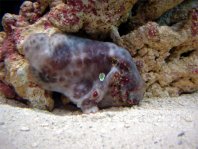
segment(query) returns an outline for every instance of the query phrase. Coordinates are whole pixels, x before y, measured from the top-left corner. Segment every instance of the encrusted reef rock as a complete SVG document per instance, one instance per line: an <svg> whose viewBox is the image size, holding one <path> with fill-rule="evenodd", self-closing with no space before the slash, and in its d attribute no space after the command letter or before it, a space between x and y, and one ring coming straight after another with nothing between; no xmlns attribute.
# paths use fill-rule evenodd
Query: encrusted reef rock
<svg viewBox="0 0 198 149"><path fill-rule="evenodd" d="M134 16L131 19L132 22L131 23L139 26L145 24L146 22L154 20L158 18L168 10L169 10L184 1L184 0L151 0L139 0L139 4Z"/></svg>
<svg viewBox="0 0 198 149"><path fill-rule="evenodd" d="M30 106L34 108L45 109L52 110L54 105L54 102L52 98L52 93L46 91L37 85L33 79L32 79L31 75L28 70L29 70L29 65L22 55L19 55L19 54L16 48L17 43L15 39L16 35L15 32L10 33L8 32L6 36L4 33L4 38L2 44L1 42L0 51L0 65L1 63L0 72L0 95L7 98L20 100L22 101L26 100L29 101Z"/></svg>
<svg viewBox="0 0 198 149"><path fill-rule="evenodd" d="M182 93L197 91L198 87L198 76L197 72L198 66L198 11L194 8L189 15L189 19L181 24L176 24L170 27L166 26L160 26L154 22L149 22L135 30L126 35L119 37L118 33L115 30L115 34L114 40L121 46L127 48L135 59L140 68L140 71L145 81L147 86L146 97L161 96L174 96L179 95Z"/></svg>
<svg viewBox="0 0 198 149"><path fill-rule="evenodd" d="M3 56L3 52L2 48L3 42L6 36L5 32L0 32L0 98L15 98L16 96L15 92L12 86L11 86L5 82L5 77L6 75L4 65Z"/></svg>
<svg viewBox="0 0 198 149"><path fill-rule="evenodd" d="M5 80L14 87L15 91L17 94L19 96L24 99L28 99L28 102L29 100L31 106L35 108L52 110L54 105L54 102L52 98L52 93L46 91L37 85L32 77L32 76L29 70L29 65L25 59L21 56L17 54L6 58L5 62L6 75Z"/></svg>
<svg viewBox="0 0 198 149"><path fill-rule="evenodd" d="M87 33L92 34L104 34L108 33L111 29L112 26L118 26L122 23L126 21L129 15L129 13L136 1L137 0L104 0L98 1L90 0L84 1L86 0L67 0L67 2L62 4L60 4L55 7L49 12L49 16L48 16L51 23L58 27L60 29L67 32L76 32L80 30L81 29L86 31Z"/></svg>
<svg viewBox="0 0 198 149"><path fill-rule="evenodd" d="M142 77L145 82L146 88L145 97L152 97L177 96L183 93L190 93L198 90L198 1L196 0L104 0L98 1L94 0L38 0L34 1L26 1L22 4L18 15L6 13L3 18L2 24L5 32L0 32L0 96L12 99L25 99L29 101L31 106L42 109L53 109L54 104L52 92L47 91L34 79L29 71L29 64L24 56L25 54L23 46L28 37L36 33L44 33L50 37L57 33L67 34L71 34L105 41L109 41L110 34L113 42L128 50L133 58ZM103 100L105 104L100 103L99 106L103 107L108 103L111 105L123 105L117 100L107 101ZM65 105L68 101L67 98L62 98Z"/></svg>
<svg viewBox="0 0 198 149"><path fill-rule="evenodd" d="M189 13L191 11L194 9L198 8L198 1L196 0L186 0L184 1L180 4L172 9L171 9L165 13L159 18L157 19L157 23L159 23L161 25L172 25L182 21L186 21L184 20L188 19Z"/></svg>

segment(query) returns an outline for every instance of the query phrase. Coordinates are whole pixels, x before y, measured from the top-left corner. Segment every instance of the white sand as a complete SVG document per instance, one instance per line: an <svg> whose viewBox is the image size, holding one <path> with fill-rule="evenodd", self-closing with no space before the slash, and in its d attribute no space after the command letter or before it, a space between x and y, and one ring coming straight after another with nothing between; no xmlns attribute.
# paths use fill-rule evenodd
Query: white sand
<svg viewBox="0 0 198 149"><path fill-rule="evenodd" d="M95 114L91 114L87 115L83 114L67 112L63 110L56 110L52 113L36 110L16 107L8 105L2 102L0 104L0 149L65 149L69 148L73 149L94 149L109 149L113 148L117 149L148 148L171 148L198 149L198 93L182 96L178 98L151 99L147 99L142 102L141 106L130 108L114 108L101 111Z"/></svg>

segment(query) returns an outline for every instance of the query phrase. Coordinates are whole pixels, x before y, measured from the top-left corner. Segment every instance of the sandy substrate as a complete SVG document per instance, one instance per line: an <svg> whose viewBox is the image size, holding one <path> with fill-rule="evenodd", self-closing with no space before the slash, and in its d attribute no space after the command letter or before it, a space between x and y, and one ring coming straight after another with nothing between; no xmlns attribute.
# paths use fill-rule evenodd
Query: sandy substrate
<svg viewBox="0 0 198 149"><path fill-rule="evenodd" d="M94 148L97 149L113 149L149 148L173 148L198 149L198 93L191 95L185 95L178 98L150 99L144 100L138 108L137 106L130 108L114 108L106 110L103 110L95 114L91 114L87 115L76 112L72 113L64 110L56 110L52 113L44 111L30 109L18 107L9 104L5 104L3 99L0 104L0 149L67 149L65 148L90 149Z"/></svg>

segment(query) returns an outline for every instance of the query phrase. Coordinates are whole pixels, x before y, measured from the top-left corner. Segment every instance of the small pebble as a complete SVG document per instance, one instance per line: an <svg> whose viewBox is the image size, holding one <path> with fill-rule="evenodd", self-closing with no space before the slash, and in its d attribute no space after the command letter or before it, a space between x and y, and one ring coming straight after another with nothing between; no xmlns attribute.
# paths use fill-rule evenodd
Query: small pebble
<svg viewBox="0 0 198 149"><path fill-rule="evenodd" d="M131 126L129 125L124 125L125 128L129 128Z"/></svg>
<svg viewBox="0 0 198 149"><path fill-rule="evenodd" d="M186 116L182 118L187 122L192 122L193 121L192 117L188 116Z"/></svg>
<svg viewBox="0 0 198 149"><path fill-rule="evenodd" d="M179 142L178 140L178 145L182 145L183 142L180 140Z"/></svg>
<svg viewBox="0 0 198 149"><path fill-rule="evenodd" d="M50 125L47 123L42 123L41 125L42 127L46 127Z"/></svg>
<svg viewBox="0 0 198 149"><path fill-rule="evenodd" d="M5 123L4 122L0 122L0 125L4 125Z"/></svg>
<svg viewBox="0 0 198 149"><path fill-rule="evenodd" d="M23 126L19 129L22 131L29 131L31 129L27 128L29 127Z"/></svg>
<svg viewBox="0 0 198 149"><path fill-rule="evenodd" d="M60 135L63 133L63 130L58 130L54 132L54 134L59 136Z"/></svg>
<svg viewBox="0 0 198 149"><path fill-rule="evenodd" d="M32 147L37 147L38 146L38 142L37 144L36 142L32 144Z"/></svg>
<svg viewBox="0 0 198 149"><path fill-rule="evenodd" d="M182 132L177 135L179 137L186 135L185 134L185 132Z"/></svg>
<svg viewBox="0 0 198 149"><path fill-rule="evenodd" d="M115 115L111 113L106 113L106 116L111 117L113 117Z"/></svg>

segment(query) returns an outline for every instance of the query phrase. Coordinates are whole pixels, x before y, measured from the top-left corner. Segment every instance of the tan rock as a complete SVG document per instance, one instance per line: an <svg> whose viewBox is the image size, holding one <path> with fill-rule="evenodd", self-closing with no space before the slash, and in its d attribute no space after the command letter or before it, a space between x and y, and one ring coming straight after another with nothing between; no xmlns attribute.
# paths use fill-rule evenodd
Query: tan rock
<svg viewBox="0 0 198 149"><path fill-rule="evenodd" d="M143 5L139 9L137 13L138 18L144 18L146 20L154 20L161 16L163 13L172 8L176 6L185 0L173 0L175 1L171 0L148 0L148 2Z"/></svg>
<svg viewBox="0 0 198 149"><path fill-rule="evenodd" d="M6 35L6 33L4 32L0 32L0 46L1 46Z"/></svg>
<svg viewBox="0 0 198 149"><path fill-rule="evenodd" d="M37 84L35 84L33 79L29 71L29 66L27 62L22 56L18 55L13 55L15 56L11 56L5 60L5 67L7 72L6 75L6 81L14 87L16 92L21 98L26 99L29 101L31 106L35 108L41 109L45 109L52 110L54 105L54 102L52 98L51 93L47 92L39 87Z"/></svg>
<svg viewBox="0 0 198 149"><path fill-rule="evenodd" d="M48 22L47 18L43 17L42 19L31 25L24 27L19 27L14 30L14 34L13 38L14 38L16 43L16 47L19 52L19 53L23 55L24 54L23 51L23 44L25 40L26 40L28 36L34 33L48 33L50 35L55 33L60 32L59 29L56 28L51 25L50 22Z"/></svg>
<svg viewBox="0 0 198 149"><path fill-rule="evenodd" d="M63 31L68 32L76 32L80 30L81 29L86 31L87 33L92 34L106 34L111 31L111 27L114 26L118 26L122 23L126 21L129 15L130 11L137 0L122 0L116 1L118 0L96 1L86 1L82 0L78 1L67 0L66 4L62 3L50 10L49 15L49 19L53 25L57 26L57 27Z"/></svg>
<svg viewBox="0 0 198 149"><path fill-rule="evenodd" d="M117 32L114 30L115 34L114 41L118 43L119 45L128 49L134 58L136 62L137 66L141 65L140 69L142 76L146 83L147 92L145 96L147 97L160 96L177 96L183 93L188 93L193 92L198 90L198 27L197 23L198 19L198 11L194 9L189 17L185 22L177 24L171 27L165 26L160 26L156 23L152 22L148 22L146 25L142 26L126 35L119 37Z"/></svg>
<svg viewBox="0 0 198 149"><path fill-rule="evenodd" d="M183 2L172 9L171 9L166 12L161 16L157 19L157 22L161 25L170 25L174 24L178 22L180 22L187 19L188 17L189 12L192 11L193 8L198 8L198 1L196 0L187 0L183 1Z"/></svg>
<svg viewBox="0 0 198 149"><path fill-rule="evenodd" d="M145 24L149 21L153 21L160 17L163 14L167 11L173 8L185 0L152 0L148 0L146 1L140 1L138 2L138 6L137 11L135 15L130 17L129 23L131 28L136 29L136 28L141 26Z"/></svg>

